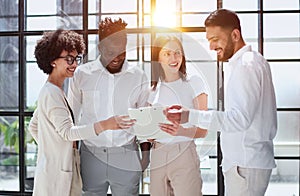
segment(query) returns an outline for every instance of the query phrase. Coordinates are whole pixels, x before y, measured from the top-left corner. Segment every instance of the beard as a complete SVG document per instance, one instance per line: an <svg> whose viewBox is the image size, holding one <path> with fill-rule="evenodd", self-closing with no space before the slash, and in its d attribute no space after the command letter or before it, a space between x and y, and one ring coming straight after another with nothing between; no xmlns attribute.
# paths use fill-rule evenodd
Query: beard
<svg viewBox="0 0 300 196"><path fill-rule="evenodd" d="M222 62L226 61L232 57L234 53L234 45L231 39L231 37L229 37L227 42L225 48L223 48L223 54L222 56L218 55L218 60L220 61L224 61Z"/></svg>

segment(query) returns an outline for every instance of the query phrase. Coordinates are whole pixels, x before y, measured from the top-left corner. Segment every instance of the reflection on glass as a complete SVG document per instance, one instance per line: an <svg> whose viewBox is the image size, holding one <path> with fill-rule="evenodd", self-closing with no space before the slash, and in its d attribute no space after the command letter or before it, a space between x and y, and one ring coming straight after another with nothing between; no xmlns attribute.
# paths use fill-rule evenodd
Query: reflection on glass
<svg viewBox="0 0 300 196"><path fill-rule="evenodd" d="M300 32L299 34L300 28L299 30L300 23L299 25L300 21L299 14L287 13L278 13L274 14L265 14L264 17L264 37L267 38L297 38L294 40L298 40L299 43L299 38Z"/></svg>
<svg viewBox="0 0 300 196"><path fill-rule="evenodd" d="M299 37L297 41L297 38L289 38L285 39L281 38L276 38L278 39L267 39L265 40L264 51L264 56L268 59L299 59L300 49L300 44L299 39Z"/></svg>
<svg viewBox="0 0 300 196"><path fill-rule="evenodd" d="M137 12L137 0L127 1L124 4L124 0L110 0L108 1L101 1L101 12L104 13L111 13L113 9L114 14L115 13L120 12L118 13L131 12Z"/></svg>
<svg viewBox="0 0 300 196"><path fill-rule="evenodd" d="M299 97L300 93L300 79L299 74L300 66L300 62L271 62L270 65L272 73L274 88L275 86L275 91L277 106L279 108L300 108L300 101Z"/></svg>
<svg viewBox="0 0 300 196"><path fill-rule="evenodd" d="M99 55L98 44L98 35L90 35L92 34L88 35L88 49L87 53L88 52L86 56L85 55L86 60L85 58L86 61L91 61L95 60L98 56Z"/></svg>
<svg viewBox="0 0 300 196"><path fill-rule="evenodd" d="M269 185L266 192L265 196L294 196L298 196L299 194L299 160L276 160L277 167L273 169Z"/></svg>
<svg viewBox="0 0 300 196"><path fill-rule="evenodd" d="M156 7L154 12L152 12L153 16L153 22L154 26L161 27L176 27L180 26L179 20L177 19L181 16L175 12L179 12L179 5L178 7L179 1L173 0L166 1L164 0L156 0Z"/></svg>
<svg viewBox="0 0 300 196"><path fill-rule="evenodd" d="M19 71L18 62L19 56L18 52L19 48L18 43L18 37L6 36L0 38L0 93L0 111L3 110L17 110L18 108L18 83Z"/></svg>
<svg viewBox="0 0 300 196"><path fill-rule="evenodd" d="M53 30L58 28L71 29L82 29L82 0L64 1L47 1L33 0L29 0L27 4L26 11L27 14L25 18L26 22L25 22L27 30Z"/></svg>
<svg viewBox="0 0 300 196"><path fill-rule="evenodd" d="M263 8L266 10L292 10L299 9L299 0L285 0L283 4L283 1L281 0L273 0L271 1L263 1Z"/></svg>
<svg viewBox="0 0 300 196"><path fill-rule="evenodd" d="M241 11L239 10L246 11L253 11L258 10L258 1L248 0L239 1L233 0L223 0L222 3L224 8L229 9L236 11Z"/></svg>
<svg viewBox="0 0 300 196"><path fill-rule="evenodd" d="M144 60L149 62L150 60L151 62L151 35L149 34L142 34L141 37L142 41L144 44L144 51L142 51L144 59Z"/></svg>
<svg viewBox="0 0 300 196"><path fill-rule="evenodd" d="M0 31L14 31L18 30L18 1L2 0L0 0Z"/></svg>
<svg viewBox="0 0 300 196"><path fill-rule="evenodd" d="M184 14L182 17L182 26L185 27L204 27L204 22L206 18L209 15L197 14Z"/></svg>
<svg viewBox="0 0 300 196"><path fill-rule="evenodd" d="M128 34L127 39L127 45L126 49L127 51L126 56L128 60L139 61L138 56L138 48L139 50L138 39L139 38L138 34Z"/></svg>
<svg viewBox="0 0 300 196"><path fill-rule="evenodd" d="M299 134L300 126L300 112L278 112L278 129L277 134L274 141L275 147L275 156L300 156L300 132Z"/></svg>
<svg viewBox="0 0 300 196"><path fill-rule="evenodd" d="M26 66L26 110L31 111L34 109L37 103L36 102L38 98L39 93L42 87L46 81L48 76L47 75L43 73L43 71L39 69L38 65L35 63L27 63Z"/></svg>
<svg viewBox="0 0 300 196"><path fill-rule="evenodd" d="M258 37L258 15L256 14L238 14L238 15L240 19L241 26L243 38L245 39L249 38L258 40L257 39Z"/></svg>
<svg viewBox="0 0 300 196"><path fill-rule="evenodd" d="M19 121L17 117L7 116L0 116L0 183L0 190L9 191L18 191L19 189L19 132Z"/></svg>
<svg viewBox="0 0 300 196"><path fill-rule="evenodd" d="M25 38L26 48L25 46L26 50L26 61L36 61L35 57L34 56L34 52L37 41L38 40L43 36L26 36Z"/></svg>
<svg viewBox="0 0 300 196"><path fill-rule="evenodd" d="M185 12L209 12L214 11L217 6L217 1L205 0L199 1L189 0L185 0L181 2L182 4L182 11Z"/></svg>

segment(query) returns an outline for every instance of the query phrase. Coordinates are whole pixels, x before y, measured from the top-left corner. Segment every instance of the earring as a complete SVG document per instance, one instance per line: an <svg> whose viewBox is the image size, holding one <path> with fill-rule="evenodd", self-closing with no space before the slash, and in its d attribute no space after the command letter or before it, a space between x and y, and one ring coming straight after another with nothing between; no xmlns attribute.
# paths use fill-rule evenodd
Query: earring
<svg viewBox="0 0 300 196"><path fill-rule="evenodd" d="M55 67L55 64L52 64L52 67Z"/></svg>

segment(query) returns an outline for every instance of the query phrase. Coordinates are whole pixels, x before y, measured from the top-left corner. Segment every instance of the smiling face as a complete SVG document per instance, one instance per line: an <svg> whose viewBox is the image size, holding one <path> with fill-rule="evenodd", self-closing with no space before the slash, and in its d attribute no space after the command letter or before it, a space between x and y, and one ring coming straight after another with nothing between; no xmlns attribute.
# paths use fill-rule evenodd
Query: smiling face
<svg viewBox="0 0 300 196"><path fill-rule="evenodd" d="M235 43L233 39L232 40L233 33L237 33L236 32L224 29L219 26L208 26L210 27L206 27L206 37L209 42L211 51L212 50L214 50L217 52L218 60L223 61L225 61L231 58L235 52Z"/></svg>
<svg viewBox="0 0 300 196"><path fill-rule="evenodd" d="M75 50L71 52L66 52L68 51L63 50L59 58L55 59L52 65L54 65L53 72L54 72L58 73L56 74L63 78L73 77L75 71L78 65L76 59L76 58L78 55L77 51ZM72 64L70 66L67 61L71 59L72 57L74 60Z"/></svg>
<svg viewBox="0 0 300 196"><path fill-rule="evenodd" d="M122 31L123 32L117 32L102 40L101 41L99 45L99 50L101 54L100 60L103 66L112 74L120 72L121 70L126 57L126 51L127 37L126 33Z"/></svg>
<svg viewBox="0 0 300 196"><path fill-rule="evenodd" d="M183 58L183 54L182 50L180 46L176 41L172 40L165 44L165 45L161 50L159 53L159 62L161 65L166 77L167 77L170 75L177 75L179 78L179 70L181 66Z"/></svg>

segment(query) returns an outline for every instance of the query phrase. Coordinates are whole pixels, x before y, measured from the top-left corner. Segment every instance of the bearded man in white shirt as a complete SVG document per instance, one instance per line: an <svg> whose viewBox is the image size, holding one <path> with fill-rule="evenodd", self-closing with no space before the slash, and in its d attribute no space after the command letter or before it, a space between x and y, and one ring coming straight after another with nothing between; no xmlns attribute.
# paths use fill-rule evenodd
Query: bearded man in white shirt
<svg viewBox="0 0 300 196"><path fill-rule="evenodd" d="M220 9L211 13L205 21L206 33L206 37L210 44L210 49L216 51L219 61L229 61L224 70L224 101L225 111L200 111L174 106L167 108L165 112L169 120L183 123L187 121L200 127L206 128L210 131L216 130L221 132L221 146L223 157L222 166L225 182L225 192L227 196L262 196L265 194L271 174L272 168L276 167L274 157L274 153L273 140L277 131L277 117L275 96L271 73L269 64L260 53L251 50L251 46L246 45L242 37L240 23L238 16L232 11L224 9ZM178 112L173 111L178 108Z"/></svg>
<svg viewBox="0 0 300 196"><path fill-rule="evenodd" d="M108 116L123 115L128 114L128 108L134 108L146 106L150 86L146 74L139 67L130 65L126 59L127 34L125 29L127 25L121 18L113 21L109 18L106 18L99 23L99 46L100 56L94 61L81 65L76 71L69 85L68 97L70 105L74 112L75 122L80 125L95 121L95 119L107 119ZM126 129L114 130L114 132L110 130L91 139L85 140L82 142L80 150L81 154L81 171L84 195L107 195L108 188L110 187L112 194L116 196L120 195L137 196L139 191L139 184L142 172L149 165L149 156L150 142L141 143L142 155L142 160L140 160L136 138L132 133L132 128Z"/></svg>

